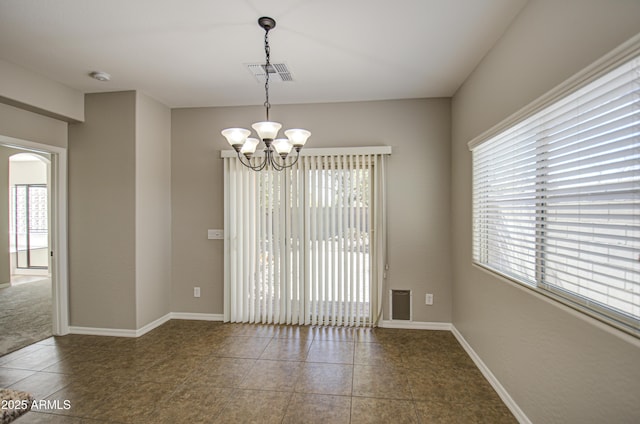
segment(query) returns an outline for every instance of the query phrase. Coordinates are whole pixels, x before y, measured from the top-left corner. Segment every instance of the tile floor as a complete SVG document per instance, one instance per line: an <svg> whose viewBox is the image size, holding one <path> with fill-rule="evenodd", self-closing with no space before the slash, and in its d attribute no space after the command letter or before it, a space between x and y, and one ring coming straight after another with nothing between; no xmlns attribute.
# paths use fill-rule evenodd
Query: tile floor
<svg viewBox="0 0 640 424"><path fill-rule="evenodd" d="M17 420L16 424L41 423L143 423L418 423L516 423L514 418L449 331L362 329L236 324L190 321L171 321L138 339L74 335L50 338L0 358L0 386L31 392L40 402L38 407Z"/></svg>

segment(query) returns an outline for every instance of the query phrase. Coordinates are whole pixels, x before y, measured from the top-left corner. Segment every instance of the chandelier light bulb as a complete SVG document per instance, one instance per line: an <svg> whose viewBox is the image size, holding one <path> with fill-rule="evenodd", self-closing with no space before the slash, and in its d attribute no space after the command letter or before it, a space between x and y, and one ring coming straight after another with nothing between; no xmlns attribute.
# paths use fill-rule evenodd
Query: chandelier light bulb
<svg viewBox="0 0 640 424"><path fill-rule="evenodd" d="M255 152L257 147L259 143L259 140L255 138L247 138L244 144L241 149L240 153L244 154L246 158L251 158Z"/></svg>
<svg viewBox="0 0 640 424"><path fill-rule="evenodd" d="M279 123L270 121L265 121L261 122L253 123L252 127L257 133L259 138L265 142L265 144L272 141L276 138L279 131L283 126Z"/></svg>
<svg viewBox="0 0 640 424"><path fill-rule="evenodd" d="M292 143L287 139L282 138L274 140L273 145L276 151L281 157L283 159L285 159L290 152L293 147Z"/></svg>
<svg viewBox="0 0 640 424"><path fill-rule="evenodd" d="M238 152L239 152L248 137L251 133L249 130L241 128L227 128L229 129L224 129L221 133L227 140L230 145Z"/></svg>
<svg viewBox="0 0 640 424"><path fill-rule="evenodd" d="M290 129L285 131L285 135L290 141L294 147L298 148L302 148L311 134L309 131L302 129Z"/></svg>

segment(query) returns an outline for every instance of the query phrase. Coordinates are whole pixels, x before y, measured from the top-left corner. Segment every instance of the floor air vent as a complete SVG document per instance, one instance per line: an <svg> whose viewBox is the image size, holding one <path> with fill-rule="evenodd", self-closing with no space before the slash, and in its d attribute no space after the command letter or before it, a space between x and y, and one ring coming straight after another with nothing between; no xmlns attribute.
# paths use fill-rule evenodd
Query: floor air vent
<svg viewBox="0 0 640 424"><path fill-rule="evenodd" d="M411 290L391 290L390 298L391 308L391 320L411 320Z"/></svg>

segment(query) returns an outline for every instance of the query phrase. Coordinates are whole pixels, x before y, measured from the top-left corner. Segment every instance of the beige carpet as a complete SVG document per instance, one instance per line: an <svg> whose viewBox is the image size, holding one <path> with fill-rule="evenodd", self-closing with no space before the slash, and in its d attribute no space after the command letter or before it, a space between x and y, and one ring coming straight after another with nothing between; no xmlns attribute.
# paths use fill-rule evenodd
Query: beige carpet
<svg viewBox="0 0 640 424"><path fill-rule="evenodd" d="M0 401L2 405L0 410L1 424L8 424L23 414L29 411L31 407L31 402L35 399L30 394L26 392L8 389L0 389Z"/></svg>
<svg viewBox="0 0 640 424"><path fill-rule="evenodd" d="M33 343L52 336L52 312L51 279L44 279L39 281L12 286L0 290L0 356Z"/></svg>

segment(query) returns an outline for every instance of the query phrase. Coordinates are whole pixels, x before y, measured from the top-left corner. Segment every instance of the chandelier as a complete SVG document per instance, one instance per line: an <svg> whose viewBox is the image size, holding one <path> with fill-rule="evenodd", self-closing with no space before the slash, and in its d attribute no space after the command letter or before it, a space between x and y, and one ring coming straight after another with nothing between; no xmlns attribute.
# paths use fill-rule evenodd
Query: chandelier
<svg viewBox="0 0 640 424"><path fill-rule="evenodd" d="M258 138L249 137L252 131L242 128L226 128L221 133L237 153L239 160L243 165L256 171L260 171L267 167L271 167L278 171L291 167L298 161L300 153L311 133L303 129L290 129L283 132L287 138L276 138L282 126L279 122L270 121L269 113L271 105L269 101L269 82L270 74L275 72L270 63L270 50L268 34L276 25L275 19L268 17L262 17L258 19L258 24L265 30L264 45L266 62L264 66L265 80L265 100L264 105L266 112L266 120L255 123L251 126L257 134ZM264 144L264 157L258 161L251 162L251 160L261 140ZM287 164L286 159L292 150L296 150L296 158Z"/></svg>

